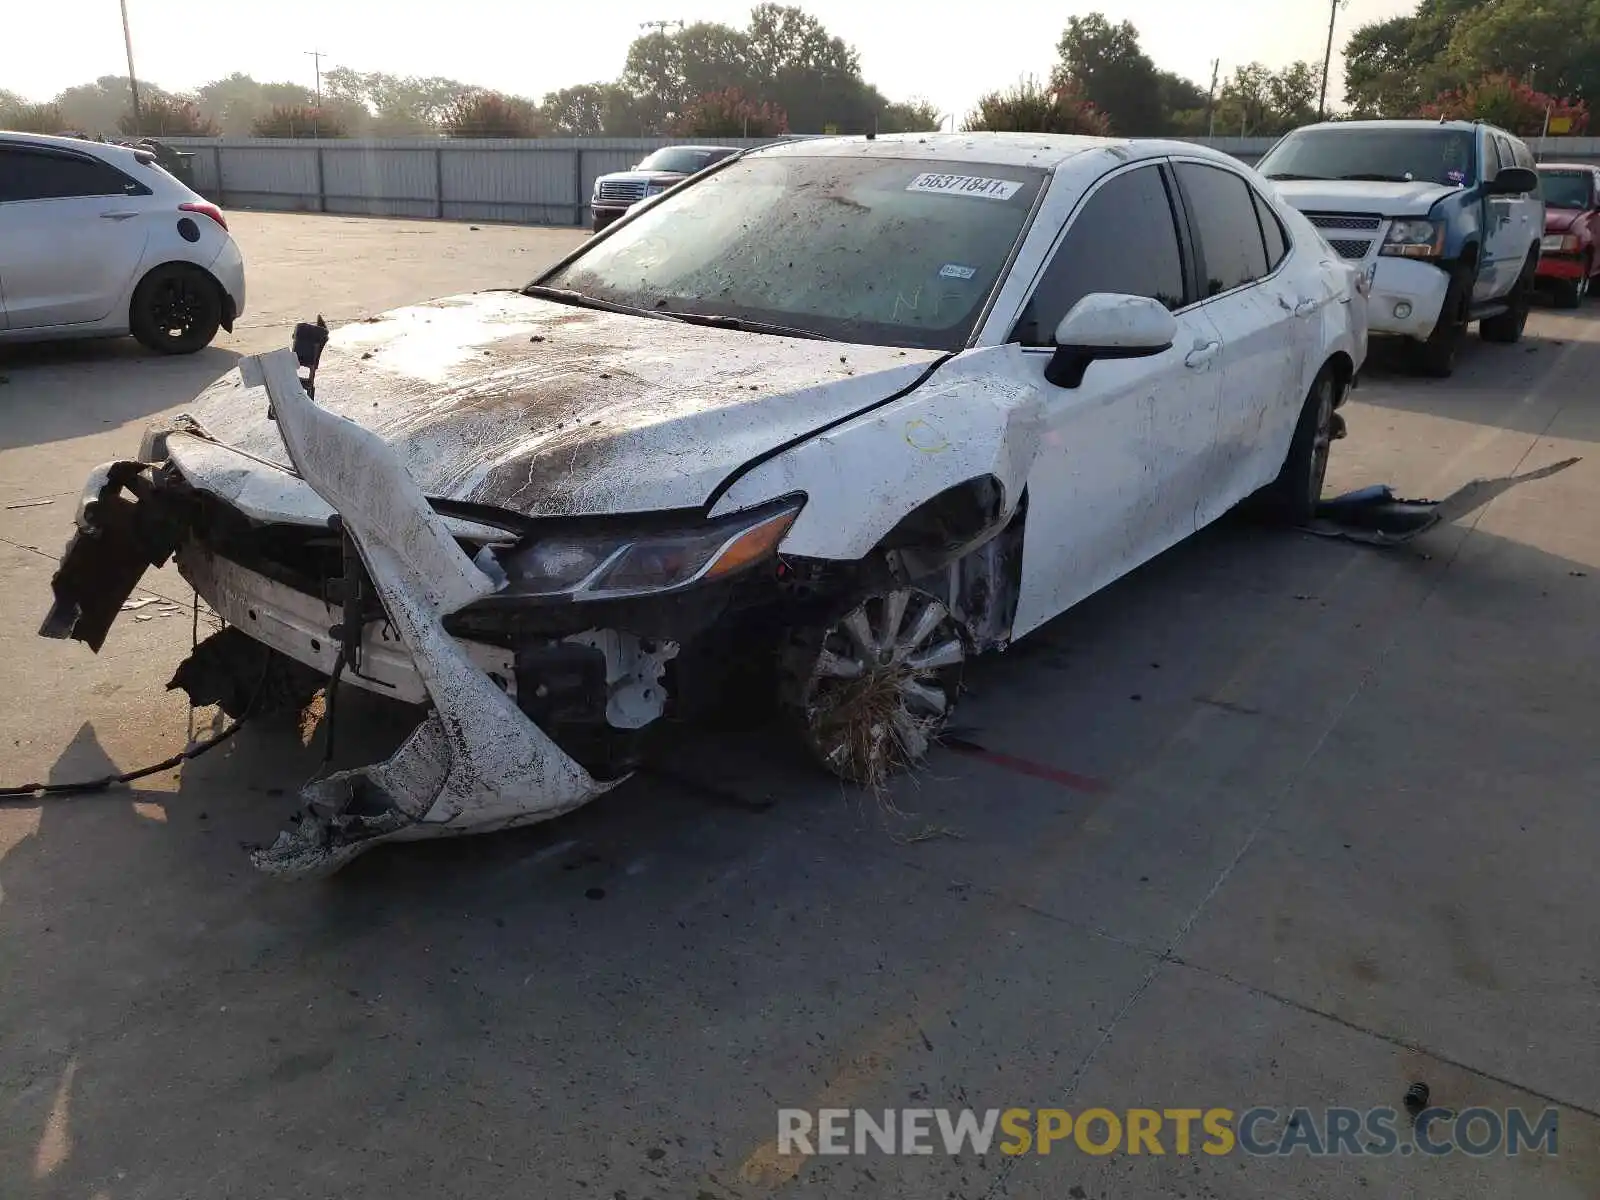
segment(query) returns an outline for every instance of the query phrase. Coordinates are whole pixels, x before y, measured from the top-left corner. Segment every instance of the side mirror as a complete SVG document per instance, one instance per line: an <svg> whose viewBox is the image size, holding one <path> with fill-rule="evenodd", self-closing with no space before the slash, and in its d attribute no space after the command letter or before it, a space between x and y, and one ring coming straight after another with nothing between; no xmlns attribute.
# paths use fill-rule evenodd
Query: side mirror
<svg viewBox="0 0 1600 1200"><path fill-rule="evenodd" d="M1084 295L1062 319L1055 333L1056 349L1045 371L1046 380L1057 387L1078 388L1090 364L1096 360L1137 358L1157 355L1171 348L1177 336L1177 320L1162 303L1147 297L1107 293Z"/></svg>
<svg viewBox="0 0 1600 1200"><path fill-rule="evenodd" d="M1517 195L1529 193L1538 190L1540 180L1534 171L1520 167L1508 167L1502 169L1493 180L1488 183L1486 190L1488 195Z"/></svg>

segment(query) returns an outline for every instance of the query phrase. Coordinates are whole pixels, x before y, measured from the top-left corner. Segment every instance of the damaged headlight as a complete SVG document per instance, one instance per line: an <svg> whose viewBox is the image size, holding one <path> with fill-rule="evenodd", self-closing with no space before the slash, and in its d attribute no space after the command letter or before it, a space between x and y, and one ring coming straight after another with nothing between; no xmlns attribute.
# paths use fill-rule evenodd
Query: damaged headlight
<svg viewBox="0 0 1600 1200"><path fill-rule="evenodd" d="M797 501L740 514L712 523L646 533L627 531L533 537L498 555L509 579L507 594L537 596L571 595L575 600L608 599L668 590L697 582L724 577L771 557L803 505Z"/></svg>
<svg viewBox="0 0 1600 1200"><path fill-rule="evenodd" d="M1418 258L1435 258L1441 256L1444 248L1446 228L1444 222L1422 219L1396 219L1391 223L1380 252L1384 255Z"/></svg>

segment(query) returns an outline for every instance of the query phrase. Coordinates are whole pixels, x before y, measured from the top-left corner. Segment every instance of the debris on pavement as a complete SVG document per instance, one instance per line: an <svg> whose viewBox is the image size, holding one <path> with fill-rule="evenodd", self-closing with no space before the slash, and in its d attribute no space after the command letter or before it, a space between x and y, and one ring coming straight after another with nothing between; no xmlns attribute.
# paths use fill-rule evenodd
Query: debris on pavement
<svg viewBox="0 0 1600 1200"><path fill-rule="evenodd" d="M1439 501L1397 498L1389 485L1372 485L1319 503L1315 519L1302 528L1319 536L1341 538L1383 548L1406 544L1439 525L1453 522L1485 506L1516 485L1553 475L1581 461L1576 456L1521 475L1474 480Z"/></svg>
<svg viewBox="0 0 1600 1200"><path fill-rule="evenodd" d="M55 497L30 500L9 504L5 506L7 511L17 510L50 505L55 502Z"/></svg>

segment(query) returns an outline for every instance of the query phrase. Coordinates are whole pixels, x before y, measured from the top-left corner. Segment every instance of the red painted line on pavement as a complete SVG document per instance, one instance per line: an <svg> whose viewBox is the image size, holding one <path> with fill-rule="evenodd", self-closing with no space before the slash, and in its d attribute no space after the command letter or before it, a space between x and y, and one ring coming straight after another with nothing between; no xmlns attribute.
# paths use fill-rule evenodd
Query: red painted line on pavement
<svg viewBox="0 0 1600 1200"><path fill-rule="evenodd" d="M1111 790L1111 785L1104 781L1030 760L989 750L977 744L958 738L944 737L941 744L964 755L1016 773L1054 783L1083 793L1098 794Z"/></svg>

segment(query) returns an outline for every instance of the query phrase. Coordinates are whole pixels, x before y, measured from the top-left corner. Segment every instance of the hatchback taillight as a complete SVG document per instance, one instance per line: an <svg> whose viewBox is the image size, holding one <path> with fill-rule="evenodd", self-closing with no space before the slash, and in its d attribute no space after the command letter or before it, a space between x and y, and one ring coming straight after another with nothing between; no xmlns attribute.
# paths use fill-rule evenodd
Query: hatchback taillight
<svg viewBox="0 0 1600 1200"><path fill-rule="evenodd" d="M209 202L201 201L197 202L187 202L179 205L180 210L202 214L213 220L224 230L228 229L227 223L223 213L219 207Z"/></svg>

